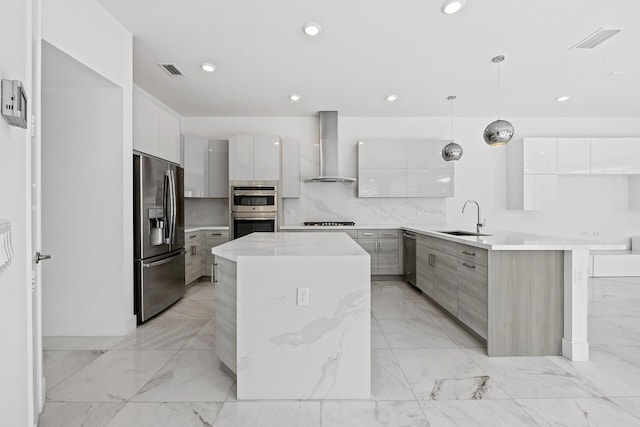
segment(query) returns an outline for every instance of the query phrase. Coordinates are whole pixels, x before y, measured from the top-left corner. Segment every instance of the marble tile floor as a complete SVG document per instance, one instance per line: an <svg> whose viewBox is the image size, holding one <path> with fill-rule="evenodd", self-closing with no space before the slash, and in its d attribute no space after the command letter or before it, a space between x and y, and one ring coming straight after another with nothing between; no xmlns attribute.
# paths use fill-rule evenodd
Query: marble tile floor
<svg viewBox="0 0 640 427"><path fill-rule="evenodd" d="M220 367L214 352L215 323L214 316L215 287L206 281L189 287L184 298L168 310L125 337L46 337L44 359L47 393L45 409L40 418L39 427L62 426L110 427L181 426L237 427L340 426L640 426L640 278L600 278L590 280L590 335L593 360L586 362L571 362L561 357L488 358L483 346L413 288L399 281L372 282L372 395L370 400L256 401L237 401L235 383Z"/></svg>

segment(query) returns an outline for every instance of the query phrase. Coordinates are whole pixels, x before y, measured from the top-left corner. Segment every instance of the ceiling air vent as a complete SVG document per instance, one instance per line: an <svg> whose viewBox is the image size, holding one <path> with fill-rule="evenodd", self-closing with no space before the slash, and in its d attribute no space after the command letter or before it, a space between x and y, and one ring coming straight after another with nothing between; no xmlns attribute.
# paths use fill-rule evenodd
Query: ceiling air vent
<svg viewBox="0 0 640 427"><path fill-rule="evenodd" d="M623 28L610 28L601 28L581 41L575 45L570 48L573 49L591 49L599 45L613 36L617 34L623 30Z"/></svg>
<svg viewBox="0 0 640 427"><path fill-rule="evenodd" d="M166 71L169 75L174 76L180 76L184 75L182 71L174 64L168 63L158 63L158 65Z"/></svg>

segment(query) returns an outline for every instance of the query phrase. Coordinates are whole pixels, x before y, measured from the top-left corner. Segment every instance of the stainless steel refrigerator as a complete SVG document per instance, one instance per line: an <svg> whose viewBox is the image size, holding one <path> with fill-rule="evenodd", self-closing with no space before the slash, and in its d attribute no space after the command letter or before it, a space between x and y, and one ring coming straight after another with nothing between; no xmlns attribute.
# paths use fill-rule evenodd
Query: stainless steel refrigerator
<svg viewBox="0 0 640 427"><path fill-rule="evenodd" d="M185 279L184 220L184 171L179 165L143 154L136 153L133 158L134 172L134 291L135 311L139 324L164 310L178 300L184 295Z"/></svg>

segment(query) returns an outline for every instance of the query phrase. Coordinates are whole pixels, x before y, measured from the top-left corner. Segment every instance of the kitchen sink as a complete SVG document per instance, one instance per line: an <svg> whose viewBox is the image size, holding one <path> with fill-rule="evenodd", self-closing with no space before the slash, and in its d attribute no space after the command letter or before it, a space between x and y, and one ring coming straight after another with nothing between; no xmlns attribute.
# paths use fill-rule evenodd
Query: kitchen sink
<svg viewBox="0 0 640 427"><path fill-rule="evenodd" d="M437 231L440 233L447 234L455 236L490 236L489 234L485 234L473 232L459 230L456 230L452 231Z"/></svg>

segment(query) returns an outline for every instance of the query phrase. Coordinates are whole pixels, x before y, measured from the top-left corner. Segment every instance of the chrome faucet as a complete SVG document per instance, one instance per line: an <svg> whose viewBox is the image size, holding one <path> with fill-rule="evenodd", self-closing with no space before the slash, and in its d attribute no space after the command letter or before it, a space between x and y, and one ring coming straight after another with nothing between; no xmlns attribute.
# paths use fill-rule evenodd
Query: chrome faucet
<svg viewBox="0 0 640 427"><path fill-rule="evenodd" d="M475 203L477 207L477 220L476 229L478 234L480 234L481 230L481 228L485 226L486 224L486 217L481 223L481 210L480 206L478 202L474 200L467 200L464 204L462 210L463 214L468 203Z"/></svg>

